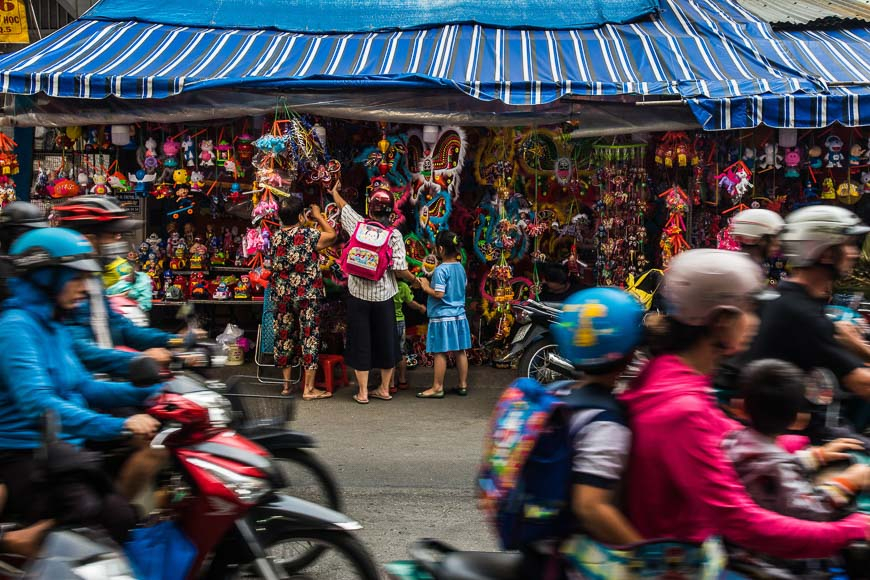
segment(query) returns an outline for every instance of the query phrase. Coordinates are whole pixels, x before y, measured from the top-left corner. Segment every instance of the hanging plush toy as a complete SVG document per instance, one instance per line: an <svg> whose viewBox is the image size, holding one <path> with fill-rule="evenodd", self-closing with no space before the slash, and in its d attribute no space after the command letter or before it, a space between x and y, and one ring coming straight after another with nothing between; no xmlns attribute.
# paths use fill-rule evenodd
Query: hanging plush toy
<svg viewBox="0 0 870 580"><path fill-rule="evenodd" d="M212 140L202 140L200 143L200 147L201 151L199 157L202 166L209 167L213 167L215 163L214 145Z"/></svg>
<svg viewBox="0 0 870 580"><path fill-rule="evenodd" d="M186 135L181 145L184 163L188 167L195 167L195 145L191 135Z"/></svg>
<svg viewBox="0 0 870 580"><path fill-rule="evenodd" d="M842 168L844 159L845 157L842 150L844 144L841 138L833 134L827 137L825 141L825 146L828 150L826 157L826 168Z"/></svg>
<svg viewBox="0 0 870 580"><path fill-rule="evenodd" d="M799 147L794 147L786 150L784 158L785 169L784 176L786 178L799 178L800 176L801 152Z"/></svg>
<svg viewBox="0 0 870 580"><path fill-rule="evenodd" d="M779 169L782 167L781 163L783 158L778 149L778 144L774 143L768 143L764 144L764 153L758 157L758 170Z"/></svg>

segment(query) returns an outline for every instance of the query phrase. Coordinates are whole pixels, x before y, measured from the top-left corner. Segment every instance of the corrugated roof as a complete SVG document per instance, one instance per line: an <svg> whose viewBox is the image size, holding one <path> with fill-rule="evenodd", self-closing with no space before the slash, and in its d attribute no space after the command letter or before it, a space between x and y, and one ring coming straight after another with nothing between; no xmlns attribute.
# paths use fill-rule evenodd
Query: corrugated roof
<svg viewBox="0 0 870 580"><path fill-rule="evenodd" d="M851 25L863 25L870 22L870 0L738 0L739 4L776 28L814 28L839 27Z"/></svg>

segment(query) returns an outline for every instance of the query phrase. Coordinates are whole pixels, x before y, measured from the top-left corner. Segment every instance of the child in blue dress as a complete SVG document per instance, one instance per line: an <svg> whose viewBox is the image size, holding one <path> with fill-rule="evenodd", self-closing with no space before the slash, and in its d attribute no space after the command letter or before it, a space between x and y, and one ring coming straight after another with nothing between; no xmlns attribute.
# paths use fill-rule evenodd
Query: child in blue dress
<svg viewBox="0 0 870 580"><path fill-rule="evenodd" d="M434 382L430 389L417 393L418 398L444 398L444 379L447 365L448 353L454 353L456 365L459 375L459 385L452 390L461 396L467 395L468 361L465 350L471 347L471 336L465 310L466 288L467 281L465 271L460 261L460 236L449 231L441 231L436 238L437 251L442 263L434 270L431 283L425 278L420 278L422 290L428 295L427 311L429 319L427 335L427 352L434 354Z"/></svg>

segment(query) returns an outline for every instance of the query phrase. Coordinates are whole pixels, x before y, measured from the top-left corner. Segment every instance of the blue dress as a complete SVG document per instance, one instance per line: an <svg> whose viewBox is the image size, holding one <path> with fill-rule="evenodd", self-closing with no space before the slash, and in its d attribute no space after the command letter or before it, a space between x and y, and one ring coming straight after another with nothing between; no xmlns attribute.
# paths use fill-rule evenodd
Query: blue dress
<svg viewBox="0 0 870 580"><path fill-rule="evenodd" d="M432 278L431 287L438 292L444 292L444 296L440 299L429 296L427 306L429 321L427 336L427 353L444 353L465 350L471 348L471 339L470 330L465 311L466 286L467 282L465 270L460 262L442 264L437 267Z"/></svg>

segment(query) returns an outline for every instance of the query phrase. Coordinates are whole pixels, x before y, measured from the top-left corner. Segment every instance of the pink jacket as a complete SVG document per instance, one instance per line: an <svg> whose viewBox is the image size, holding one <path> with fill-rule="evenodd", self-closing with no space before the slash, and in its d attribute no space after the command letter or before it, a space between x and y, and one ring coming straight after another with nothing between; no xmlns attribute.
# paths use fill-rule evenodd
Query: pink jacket
<svg viewBox="0 0 870 580"><path fill-rule="evenodd" d="M782 558L809 558L830 556L851 542L865 539L869 522L864 515L854 515L837 522L821 523L793 519L759 508L751 499L740 482L734 469L725 457L721 445L725 435L740 426L725 415L716 405L709 378L699 374L675 356L660 356L649 363L631 388L620 398L627 406L633 438L627 485L627 506L630 519L642 535L648 538L670 538L698 542L712 535L718 535L744 547Z"/></svg>

